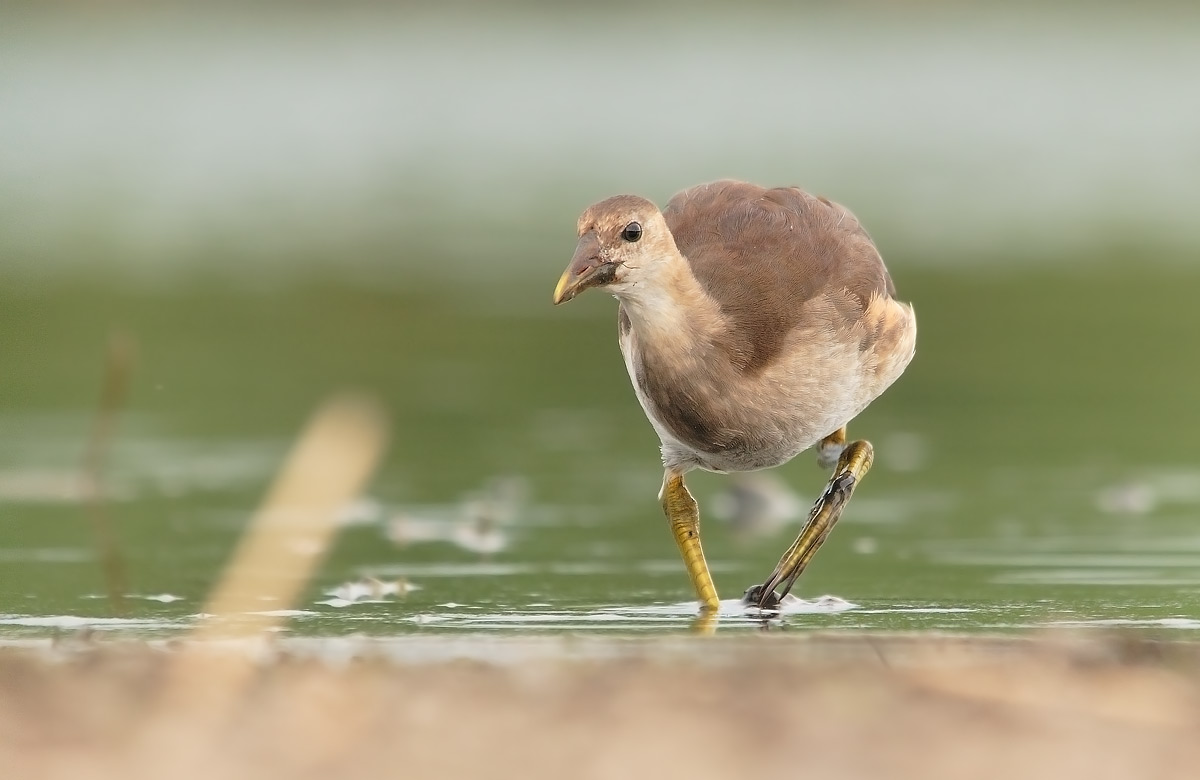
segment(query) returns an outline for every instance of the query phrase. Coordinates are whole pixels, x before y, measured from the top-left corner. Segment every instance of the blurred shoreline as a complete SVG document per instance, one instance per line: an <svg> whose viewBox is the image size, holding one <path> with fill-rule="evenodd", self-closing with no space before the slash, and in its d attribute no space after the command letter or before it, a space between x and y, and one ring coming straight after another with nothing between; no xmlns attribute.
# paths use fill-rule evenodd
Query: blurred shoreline
<svg viewBox="0 0 1200 780"><path fill-rule="evenodd" d="M1169 5L1152 12L1082 4L1050 10L1025 5L986 10L939 4L835 12L758 6L735 16L714 7L694 16L670 9L646 16L637 34L614 35L613 21L590 12L543 12L537 4L464 18L360 3L348 11L177 7L4 12L21 23L0 25L0 212L6 214L0 240L6 275L45 278L103 269L151 279L212 268L235 279L327 270L383 279L400 268L452 279L490 273L499 258L509 275L528 272L572 241L575 216L586 204L621 190L662 201L683 187L722 176L801 186L842 201L859 214L893 263L966 268L1072 262L1132 251L1139 262L1194 265L1200 238L1195 180L1200 168L1200 102L1184 100L1200 67L1196 9Z"/></svg>

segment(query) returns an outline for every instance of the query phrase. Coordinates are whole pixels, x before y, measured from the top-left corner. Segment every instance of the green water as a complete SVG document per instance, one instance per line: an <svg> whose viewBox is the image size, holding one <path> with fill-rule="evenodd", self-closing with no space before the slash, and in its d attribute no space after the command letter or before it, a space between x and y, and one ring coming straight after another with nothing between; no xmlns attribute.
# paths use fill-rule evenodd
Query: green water
<svg viewBox="0 0 1200 780"><path fill-rule="evenodd" d="M7 282L0 289L4 361L0 390L0 637L42 636L81 624L130 634L171 634L191 624L303 419L324 397L345 387L374 393L392 413L393 447L288 626L291 633L392 635L462 631L684 631L694 614L688 583L654 497L661 477L656 440L632 396L616 346L614 301L596 294L554 309L548 299L564 258L546 258L544 272L496 284L433 282L385 288L320 279L235 291L216 279L154 291L114 281ZM1199 272L1117 256L1109 261L1026 263L1018 269L954 273L890 262L903 296L914 301L921 327L917 358L900 382L852 425L852 434L874 441L878 460L834 533L796 588L801 597L837 596L779 620L786 627L991 630L1067 622L1200 628L1200 418L1196 411ZM73 486L99 391L104 341L113 325L132 333L138 344L137 366L106 471L109 507L127 564L130 596L122 617L111 611L85 510ZM714 515L730 477L700 474L689 480L702 508L704 542L722 598L732 600L766 575L799 528L796 522L750 538ZM490 491L503 548L486 555L454 543L454 528L474 529L471 498ZM405 597L335 607L328 590L368 576L418 586ZM824 481L810 453L774 472L807 502ZM721 630L753 628L731 603ZM444 537L394 544L388 534L422 535Z"/></svg>

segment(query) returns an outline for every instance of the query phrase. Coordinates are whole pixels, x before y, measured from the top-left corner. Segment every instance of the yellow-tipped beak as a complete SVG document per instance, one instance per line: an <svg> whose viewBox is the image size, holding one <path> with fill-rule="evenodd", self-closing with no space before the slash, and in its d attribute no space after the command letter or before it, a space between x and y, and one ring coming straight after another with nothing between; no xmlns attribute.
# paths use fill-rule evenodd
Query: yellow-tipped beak
<svg viewBox="0 0 1200 780"><path fill-rule="evenodd" d="M554 291L553 301L554 305L558 305L573 298L579 291L577 281L573 276L571 269L569 269L563 273L558 282Z"/></svg>
<svg viewBox="0 0 1200 780"><path fill-rule="evenodd" d="M616 264L602 261L599 242L594 231L588 231L581 236L571 261L559 280L554 292L553 303L557 305L570 300L587 288L607 284L613 281L616 273Z"/></svg>
<svg viewBox="0 0 1200 780"><path fill-rule="evenodd" d="M570 300L584 290L589 288L606 284L613 281L617 264L602 262L596 257L575 259L559 279L554 292L553 303L557 305Z"/></svg>

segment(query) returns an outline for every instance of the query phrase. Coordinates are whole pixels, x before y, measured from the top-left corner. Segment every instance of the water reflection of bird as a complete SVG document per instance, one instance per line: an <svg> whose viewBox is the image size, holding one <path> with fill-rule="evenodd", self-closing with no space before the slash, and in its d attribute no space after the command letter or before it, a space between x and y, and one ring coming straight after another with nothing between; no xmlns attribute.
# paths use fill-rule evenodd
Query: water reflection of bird
<svg viewBox="0 0 1200 780"><path fill-rule="evenodd" d="M720 602L700 545L698 507L684 484L684 474L694 468L739 473L779 465L815 444L819 463L834 472L802 531L763 585L747 590L746 602L771 608L786 594L832 528L874 458L868 441L846 441L846 425L900 376L915 352L916 323L912 308L895 300L893 283L870 237L848 209L793 188L769 189L728 181L694 187L675 196L663 211L644 198L627 195L612 197L587 209L579 219L577 250L553 293L556 305L596 286L618 297L619 344L638 398L661 441L665 473L660 499L704 611L713 612Z"/></svg>

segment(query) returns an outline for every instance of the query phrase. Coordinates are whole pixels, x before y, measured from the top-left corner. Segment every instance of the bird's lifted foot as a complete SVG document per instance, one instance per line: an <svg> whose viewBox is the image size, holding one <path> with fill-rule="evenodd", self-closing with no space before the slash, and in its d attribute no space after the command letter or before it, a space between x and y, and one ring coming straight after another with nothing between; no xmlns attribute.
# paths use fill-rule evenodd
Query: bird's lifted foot
<svg viewBox="0 0 1200 780"><path fill-rule="evenodd" d="M845 425L843 427L823 439L816 447L817 462L819 467L823 469L835 469L841 456L847 447L847 431Z"/></svg>
<svg viewBox="0 0 1200 780"><path fill-rule="evenodd" d="M834 474L811 511L807 522L797 539L785 553L772 573L762 585L757 585L746 591L744 602L764 610L776 610L836 523L851 497L856 486L869 469L873 459L873 449L868 441L856 441L846 446L839 459ZM776 588L782 584L782 589L777 593Z"/></svg>

